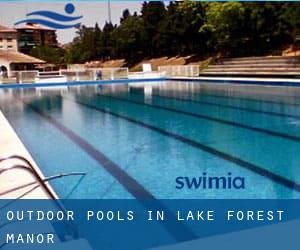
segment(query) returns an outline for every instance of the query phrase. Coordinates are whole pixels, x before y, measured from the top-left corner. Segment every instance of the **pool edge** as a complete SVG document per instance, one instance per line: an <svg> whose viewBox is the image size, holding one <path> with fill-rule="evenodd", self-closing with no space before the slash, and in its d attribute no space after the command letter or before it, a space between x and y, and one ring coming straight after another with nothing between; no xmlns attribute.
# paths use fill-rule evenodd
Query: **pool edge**
<svg viewBox="0 0 300 250"><path fill-rule="evenodd" d="M165 77L154 78L122 79L109 80L87 81L77 81L58 83L37 83L15 84L0 84L0 89L19 88L25 88L48 87L59 87L87 85L94 85L117 84L123 84L151 82L172 81L183 81L206 82L212 82L226 84L256 85L269 86L277 86L296 87L300 87L300 78L281 78L245 77L215 77L217 76L209 77L205 77L201 76L195 77L165 76Z"/></svg>
<svg viewBox="0 0 300 250"><path fill-rule="evenodd" d="M3 157L13 155L20 155L28 159L40 177L44 179L45 177L40 168L35 161L9 122L6 118L0 109L0 130L4 132L0 136L0 145L4 145L0 147L0 157ZM26 178L27 175L22 175L19 170L12 170L8 173L8 177L3 181L1 181L0 192L3 192L2 188L7 184L11 184L12 178L17 177L14 181L13 179L15 185L25 184L34 181L33 177L29 176ZM26 194L26 199L50 199L49 194L45 193L47 192L40 187L35 190L27 195ZM57 200L59 197L49 183L45 183L49 190ZM13 194L17 194L17 197L29 189L27 188L12 192ZM6 199L14 199L14 196L6 195L3 197ZM20 161L16 160L9 160L13 164L20 163ZM1 166L6 165L3 162ZM28 187L32 188L32 185Z"/></svg>
<svg viewBox="0 0 300 250"><path fill-rule="evenodd" d="M251 85L274 86L299 87L300 87L300 79L286 78L265 78L243 77L204 77L198 76L200 77L169 77L164 80L183 81L205 82L213 82L225 84L232 84Z"/></svg>

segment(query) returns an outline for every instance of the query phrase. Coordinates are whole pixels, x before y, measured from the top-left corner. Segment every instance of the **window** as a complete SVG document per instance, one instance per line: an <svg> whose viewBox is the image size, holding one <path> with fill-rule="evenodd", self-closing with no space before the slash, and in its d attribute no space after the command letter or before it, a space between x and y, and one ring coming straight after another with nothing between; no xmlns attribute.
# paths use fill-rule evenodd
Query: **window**
<svg viewBox="0 0 300 250"><path fill-rule="evenodd" d="M14 47L12 45L8 45L7 47L8 49L12 49Z"/></svg>
<svg viewBox="0 0 300 250"><path fill-rule="evenodd" d="M7 40L7 42L12 42L13 41L12 37L8 37Z"/></svg>

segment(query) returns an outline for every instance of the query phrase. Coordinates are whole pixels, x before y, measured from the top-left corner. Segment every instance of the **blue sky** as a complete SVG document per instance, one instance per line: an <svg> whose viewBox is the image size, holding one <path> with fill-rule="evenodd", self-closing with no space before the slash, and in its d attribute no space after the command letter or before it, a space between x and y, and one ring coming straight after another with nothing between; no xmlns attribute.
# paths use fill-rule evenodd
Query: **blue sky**
<svg viewBox="0 0 300 250"><path fill-rule="evenodd" d="M93 26L97 21L101 28L108 19L108 5L106 1L45 1L41 2L21 1L0 1L0 24L11 27L13 27L14 23L21 20L26 18L26 14L33 11L44 10L49 10L64 14L64 8L66 3L71 2L75 5L75 9L74 16L78 16L83 15L81 23L87 26ZM135 11L139 12L141 8L142 1L111 1L111 7L112 23L118 23L124 9L128 8L132 13ZM72 41L75 34L75 29L69 29L65 30L57 30L58 39L60 43L66 43Z"/></svg>

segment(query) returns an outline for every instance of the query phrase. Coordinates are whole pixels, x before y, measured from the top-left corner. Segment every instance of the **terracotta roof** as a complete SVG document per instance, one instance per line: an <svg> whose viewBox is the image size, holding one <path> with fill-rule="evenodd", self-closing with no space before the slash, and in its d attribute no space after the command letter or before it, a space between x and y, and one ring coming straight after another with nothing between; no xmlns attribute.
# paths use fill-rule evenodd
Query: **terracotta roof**
<svg viewBox="0 0 300 250"><path fill-rule="evenodd" d="M15 29L6 27L2 25L0 25L0 32L17 32Z"/></svg>
<svg viewBox="0 0 300 250"><path fill-rule="evenodd" d="M26 23L25 25L20 27L16 27L17 30L25 29L38 30L47 30L51 31L53 30L54 32L54 29L49 28L45 26L38 24L30 23Z"/></svg>
<svg viewBox="0 0 300 250"><path fill-rule="evenodd" d="M45 61L35 58L19 52L6 50L0 50L0 58L4 58L5 59L10 63L32 63L34 64L45 63Z"/></svg>

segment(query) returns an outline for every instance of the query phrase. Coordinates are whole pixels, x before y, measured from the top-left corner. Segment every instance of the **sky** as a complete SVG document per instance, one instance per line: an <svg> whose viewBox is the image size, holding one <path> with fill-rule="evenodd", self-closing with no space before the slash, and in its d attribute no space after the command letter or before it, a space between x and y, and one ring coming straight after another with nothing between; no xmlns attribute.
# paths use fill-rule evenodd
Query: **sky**
<svg viewBox="0 0 300 250"><path fill-rule="evenodd" d="M48 10L54 11L61 14L66 14L64 8L67 3L72 2L75 7L75 12L71 15L76 16L84 16L81 20L81 24L88 26L94 26L97 21L101 28L108 19L108 1L70 1L48 2L26 2L0 1L0 24L10 27L14 27L14 23L21 20L26 19L26 14L33 11ZM113 23L115 24L119 23L120 18L124 9L128 8L132 14L135 11L140 12L142 1L111 1L111 18ZM58 41L63 44L70 42L74 39L76 28L71 28L73 29L57 30Z"/></svg>

